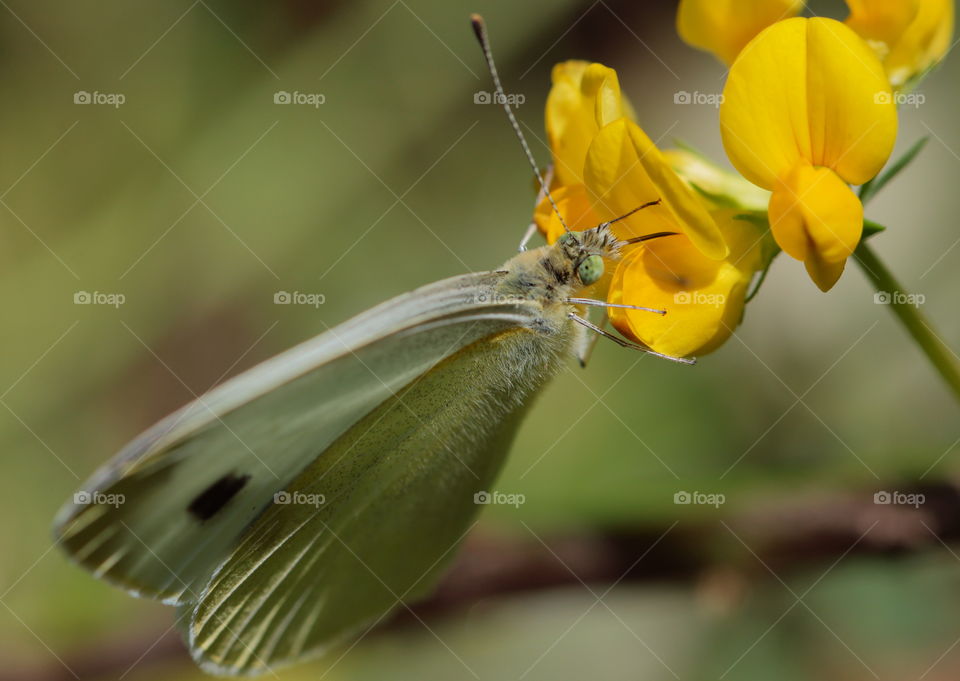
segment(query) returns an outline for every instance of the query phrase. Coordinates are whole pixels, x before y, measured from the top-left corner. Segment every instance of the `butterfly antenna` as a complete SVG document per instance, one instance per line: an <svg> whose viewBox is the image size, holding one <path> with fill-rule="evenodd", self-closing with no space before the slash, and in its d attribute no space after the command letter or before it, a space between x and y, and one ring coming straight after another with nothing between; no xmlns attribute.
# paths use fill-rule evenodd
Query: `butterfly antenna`
<svg viewBox="0 0 960 681"><path fill-rule="evenodd" d="M621 246L644 242L665 237L678 235L680 233L664 231L646 235L625 240L619 243Z"/></svg>
<svg viewBox="0 0 960 681"><path fill-rule="evenodd" d="M609 221L605 224L609 225L626 219L638 211L655 206L661 205L663 199L659 199L645 203L614 219Z"/></svg>
<svg viewBox="0 0 960 681"><path fill-rule="evenodd" d="M513 129L520 142L527 159L537 178L544 194L547 198L565 231L571 231L563 218L555 201L550 192L516 118L510 106L503 88L494 62L484 21L479 14L471 14L471 21L475 34L481 47L490 73L494 83L496 96L502 105Z"/></svg>

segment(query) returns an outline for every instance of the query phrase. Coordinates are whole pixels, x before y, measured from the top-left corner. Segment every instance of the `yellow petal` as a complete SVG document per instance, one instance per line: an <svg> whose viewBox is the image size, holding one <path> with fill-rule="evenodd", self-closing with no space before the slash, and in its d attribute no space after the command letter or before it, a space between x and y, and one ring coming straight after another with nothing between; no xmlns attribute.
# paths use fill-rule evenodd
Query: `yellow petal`
<svg viewBox="0 0 960 681"><path fill-rule="evenodd" d="M780 178L801 163L832 168L846 181L857 185L866 182L880 170L892 151L896 136L897 117L893 97L882 66L872 51L851 29L832 19L793 18L768 27L750 43L731 68L720 112L722 140L731 162L749 181L772 191Z"/></svg>
<svg viewBox="0 0 960 681"><path fill-rule="evenodd" d="M844 22L865 40L883 43L888 46L897 42L905 30L915 19L919 10L920 0L846 0L851 13Z"/></svg>
<svg viewBox="0 0 960 681"><path fill-rule="evenodd" d="M731 334L741 320L747 288L754 272L761 266L761 234L750 222L735 219L737 211L727 210L713 213L724 236L732 245L730 258L720 261L705 257L684 235L661 238L638 245L617 265L609 292L609 302L666 309L666 316L641 311L610 308L609 313L612 324L624 335L662 353L674 356L702 355L719 347Z"/></svg>
<svg viewBox="0 0 960 681"><path fill-rule="evenodd" d="M631 120L622 118L607 125L596 135L588 151L584 172L585 183L591 194L596 212L604 220L615 219L648 202L660 199L663 204L638 212L616 226L632 236L679 228L706 257L718 259L726 256L727 248L720 231L697 194L677 176L667 161L646 134Z"/></svg>
<svg viewBox="0 0 960 681"><path fill-rule="evenodd" d="M800 12L804 4L802 0L681 0L677 17L677 29L682 39L693 46L712 52L722 61L731 64L746 44L763 29L774 23L794 16Z"/></svg>
<svg viewBox="0 0 960 681"><path fill-rule="evenodd" d="M769 220L774 237L782 249L791 256L806 263L811 277L821 290L830 290L843 271L843 264L856 248L862 234L863 218L862 204L847 185L831 170L824 168L814 168L808 165L800 165L780 182L772 195L769 208Z"/></svg>
<svg viewBox="0 0 960 681"><path fill-rule="evenodd" d="M807 106L813 156L809 159L813 165L831 168L848 183L860 185L874 177L883 167L893 150L897 131L897 114L891 91L882 67L869 47L854 32L835 20L814 18L807 21Z"/></svg>
<svg viewBox="0 0 960 681"><path fill-rule="evenodd" d="M596 216L585 186L580 184L554 188L551 193L565 221L571 230L580 231L596 227L602 221ZM548 199L544 197L535 210L534 221L549 243L554 243L565 231Z"/></svg>
<svg viewBox="0 0 960 681"><path fill-rule="evenodd" d="M762 32L730 70L720 111L722 141L728 156L737 170L752 183L772 191L778 176L794 167L801 159L810 157L810 137L806 106L806 81L805 66L806 20L800 18L782 22Z"/></svg>
<svg viewBox="0 0 960 681"><path fill-rule="evenodd" d="M546 113L546 129L554 161L555 180L560 186L582 183L583 164L589 145L599 129L608 122L633 113L627 103L623 100L616 71L600 64L577 61L568 61L556 65L553 70L552 79L553 84L547 100Z"/></svg>

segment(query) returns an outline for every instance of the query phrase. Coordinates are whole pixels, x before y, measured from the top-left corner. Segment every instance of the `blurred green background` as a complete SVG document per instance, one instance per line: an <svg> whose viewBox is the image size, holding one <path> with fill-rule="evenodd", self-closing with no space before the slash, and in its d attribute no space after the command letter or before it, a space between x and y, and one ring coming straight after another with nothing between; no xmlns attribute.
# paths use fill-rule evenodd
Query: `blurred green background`
<svg viewBox="0 0 960 681"><path fill-rule="evenodd" d="M442 277L495 267L512 255L529 218L533 198L530 172L499 108L474 102L491 87L467 21L471 10L486 15L506 89L526 97L518 112L539 158L546 162L542 117L552 63L574 57L615 66L644 128L663 148L678 137L723 160L715 107L675 104L676 92L718 93L725 70L708 56L682 45L673 28L675 4L572 0L180 2L10 2L0 2L0 293L5 320L0 358L0 606L0 679L199 679L172 628L173 610L129 597L73 567L51 543L49 528L56 509L101 462L145 427L210 386L388 297ZM423 622L406 616L321 660L280 672L282 678L375 679L955 679L960 673L960 498L954 490L960 439L957 404L853 264L831 295L819 294L796 261L780 258L735 339L692 370L649 359L601 342L587 371L571 365L545 392L524 426L497 490L525 495L525 505L488 507ZM925 296L924 310L950 347L960 348L958 305L958 61L950 58L921 88L924 104L903 110L898 151L929 134L929 148L869 207L868 216L891 227L873 242L909 290ZM873 504L878 491L921 491L929 501L918 509ZM321 307L273 304L278 290L324 294ZM722 506L674 504L675 493L723 493ZM123 295L123 305L74 304L80 292ZM277 92L323 95L322 105L274 103ZM843 17L842 2L812 3L815 12Z"/></svg>

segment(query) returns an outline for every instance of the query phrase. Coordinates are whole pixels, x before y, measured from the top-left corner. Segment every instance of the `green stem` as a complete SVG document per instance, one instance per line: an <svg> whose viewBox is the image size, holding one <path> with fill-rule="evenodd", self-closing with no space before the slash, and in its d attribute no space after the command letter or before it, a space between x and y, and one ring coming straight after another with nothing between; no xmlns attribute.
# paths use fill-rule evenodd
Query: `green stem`
<svg viewBox="0 0 960 681"><path fill-rule="evenodd" d="M960 401L960 361L950 348L944 344L934 332L914 300L909 297L896 279L866 242L861 242L855 252L857 261L866 275L874 285L877 291L890 295L889 306L957 397Z"/></svg>

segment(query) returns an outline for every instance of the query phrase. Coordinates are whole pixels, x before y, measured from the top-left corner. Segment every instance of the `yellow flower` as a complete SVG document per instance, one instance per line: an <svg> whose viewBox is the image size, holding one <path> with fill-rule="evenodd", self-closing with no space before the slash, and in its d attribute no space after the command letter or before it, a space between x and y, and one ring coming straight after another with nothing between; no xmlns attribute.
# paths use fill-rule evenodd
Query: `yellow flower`
<svg viewBox="0 0 960 681"><path fill-rule="evenodd" d="M558 64L553 71L553 86L547 100L546 123L554 163L554 182L551 190L569 226L574 229L585 229L621 216L647 202L661 199L662 205L637 213L618 225L626 235L637 236L679 227L707 257L722 258L728 251L719 230L695 192L680 180L660 151L632 119L632 109L621 95L616 72L602 65L574 61ZM535 212L534 220L549 240L556 240L563 230L545 199Z"/></svg>
<svg viewBox="0 0 960 681"><path fill-rule="evenodd" d="M545 123L553 161L553 180L551 192L570 229L580 230L592 228L601 222L594 212L583 181L583 169L588 147L602 125L621 117L633 117L632 108L621 93L616 72L602 64L573 60L555 65L552 72L552 87L547 100ZM551 244L565 231L549 202L545 198L535 210L534 221Z"/></svg>
<svg viewBox="0 0 960 681"><path fill-rule="evenodd" d="M898 90L921 77L945 55L951 45L954 28L954 0L845 0L850 11L846 24L871 46L883 63L891 84ZM727 65L731 64L752 38L774 23L795 17L804 8L803 0L681 0L677 16L677 32L688 44L711 52Z"/></svg>
<svg viewBox="0 0 960 681"><path fill-rule="evenodd" d="M795 16L801 11L804 5L803 0L681 0L678 11L677 20L678 33L684 41L691 45L711 52L728 65L734 61L744 46L763 29L778 21Z"/></svg>
<svg viewBox="0 0 960 681"><path fill-rule="evenodd" d="M890 82L896 88L901 88L931 68L945 55L951 44L954 27L954 0L846 0L851 10L846 23L871 45L883 62Z"/></svg>
<svg viewBox="0 0 960 681"><path fill-rule="evenodd" d="M546 117L555 170L551 192L566 223L573 229L587 229L615 219L645 203L659 199L661 203L614 223L612 229L621 240L667 230L678 235L626 247L623 260L612 267L613 277L594 288L598 295L605 292L609 301L667 309L667 316L612 308L610 316L617 329L627 337L668 355L685 356L712 351L730 335L742 316L746 287L755 271L761 268L761 234L752 223L732 219L737 210L712 211L708 202L673 170L671 162L633 120L632 110L621 95L615 72L601 65L569 62L555 66ZM534 219L550 243L565 231L546 199L537 206Z"/></svg>
<svg viewBox="0 0 960 681"><path fill-rule="evenodd" d="M761 32L731 67L720 112L723 143L732 164L751 182L773 192L769 206L769 219L775 240L789 255L804 262L813 281L825 292L837 282L861 235L863 223L862 205L848 184L861 185L875 176L887 161L896 139L897 117L891 90L881 64L868 46L846 25L830 19L795 18L777 23Z"/></svg>

